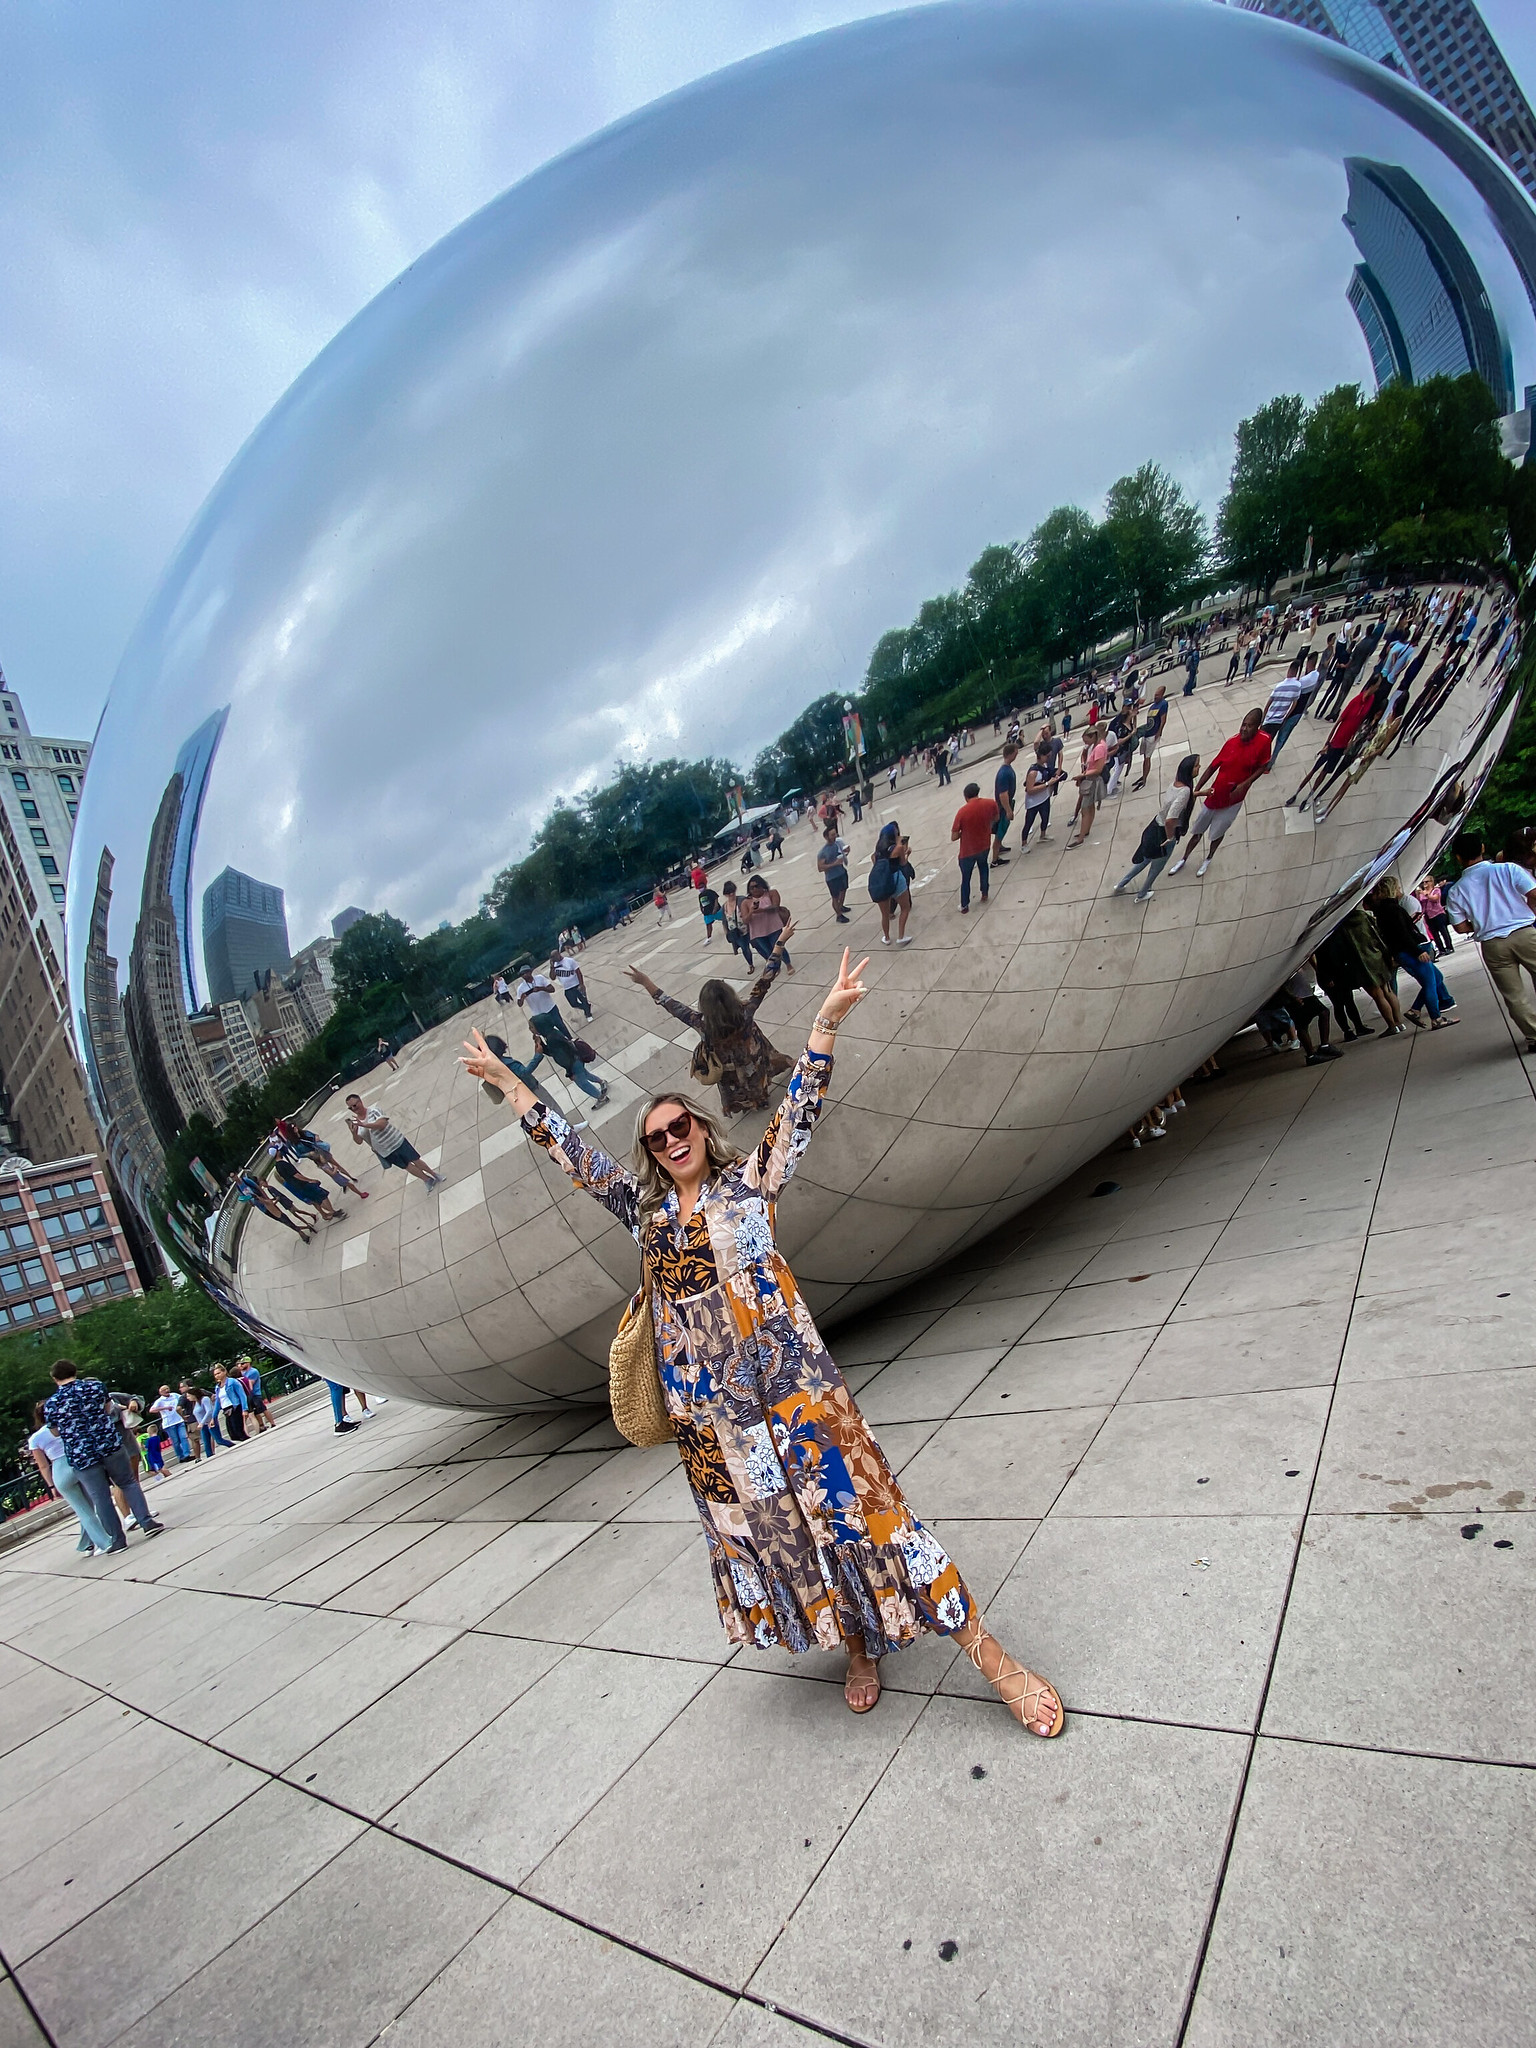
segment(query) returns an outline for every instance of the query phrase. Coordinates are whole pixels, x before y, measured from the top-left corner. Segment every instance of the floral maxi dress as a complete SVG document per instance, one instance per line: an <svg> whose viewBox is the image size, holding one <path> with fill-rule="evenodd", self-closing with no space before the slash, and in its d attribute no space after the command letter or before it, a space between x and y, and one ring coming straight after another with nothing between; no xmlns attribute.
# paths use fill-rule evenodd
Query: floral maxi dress
<svg viewBox="0 0 1536 2048"><path fill-rule="evenodd" d="M973 1613L971 1598L952 1561L913 1515L818 1333L774 1238L774 1204L809 1141L825 1097L832 1058L806 1050L791 1074L786 1095L753 1154L707 1181L685 1225L675 1191L642 1219L634 1177L541 1103L523 1118L524 1127L576 1183L604 1204L637 1237L651 1282L657 1353L664 1396L705 1534L722 1622L732 1641L793 1650L832 1649L856 1634L875 1658L902 1648L927 1631L953 1634Z"/></svg>

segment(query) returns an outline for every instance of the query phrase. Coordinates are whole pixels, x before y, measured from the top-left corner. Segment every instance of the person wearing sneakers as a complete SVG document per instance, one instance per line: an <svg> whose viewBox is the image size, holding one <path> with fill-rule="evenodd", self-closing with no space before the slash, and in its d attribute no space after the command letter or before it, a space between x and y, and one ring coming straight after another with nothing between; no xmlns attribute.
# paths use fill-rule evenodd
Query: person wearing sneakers
<svg viewBox="0 0 1536 2048"><path fill-rule="evenodd" d="M348 1125L355 1143L369 1143L381 1165L399 1168L422 1181L430 1188L440 1184L442 1178L429 1168L416 1150L379 1107L367 1107L359 1095L353 1094L347 1097Z"/></svg>
<svg viewBox="0 0 1536 2048"><path fill-rule="evenodd" d="M978 784L972 781L963 787L964 800L952 823L951 840L958 843L961 914L969 914L972 875L978 876L981 902L987 902L989 894L989 853L999 812L998 802L982 796Z"/></svg>
<svg viewBox="0 0 1536 2048"><path fill-rule="evenodd" d="M1131 866L1110 893L1120 896L1139 872L1146 871L1146 878L1135 900L1144 903L1153 899L1155 882L1165 866L1189 817L1194 779L1199 770L1199 756L1191 753L1181 760L1172 790L1144 831Z"/></svg>
<svg viewBox="0 0 1536 2048"><path fill-rule="evenodd" d="M1223 838L1233 824L1254 782L1261 776L1270 761L1271 739L1262 729L1263 711L1254 707L1244 716L1238 733L1225 742L1194 785L1196 796L1213 777L1210 795L1200 801L1183 854L1167 869L1170 877L1184 868L1198 841L1207 838L1207 852L1196 873L1202 877L1208 870Z"/></svg>
<svg viewBox="0 0 1536 2048"><path fill-rule="evenodd" d="M107 1549L114 1553L127 1549L127 1540L113 1500L113 1488L125 1502L139 1530L148 1537L160 1534L164 1526L151 1514L123 1443L123 1435L102 1382L94 1377L79 1378L74 1362L59 1358L50 1369L56 1390L43 1404L44 1422L62 1443L68 1465L87 1495L98 1529L108 1537Z"/></svg>

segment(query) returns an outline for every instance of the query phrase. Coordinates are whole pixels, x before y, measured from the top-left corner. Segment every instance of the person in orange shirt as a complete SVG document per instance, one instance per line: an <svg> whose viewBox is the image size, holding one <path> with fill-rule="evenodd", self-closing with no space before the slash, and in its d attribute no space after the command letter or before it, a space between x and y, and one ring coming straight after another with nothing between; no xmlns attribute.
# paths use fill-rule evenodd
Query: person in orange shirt
<svg viewBox="0 0 1536 2048"><path fill-rule="evenodd" d="M951 839L958 844L960 876L960 909L962 914L969 914L973 873L978 876L981 902L987 902L989 894L989 854L994 826L1001 814L999 805L994 799L982 797L978 783L970 782L963 787L964 800L952 823Z"/></svg>

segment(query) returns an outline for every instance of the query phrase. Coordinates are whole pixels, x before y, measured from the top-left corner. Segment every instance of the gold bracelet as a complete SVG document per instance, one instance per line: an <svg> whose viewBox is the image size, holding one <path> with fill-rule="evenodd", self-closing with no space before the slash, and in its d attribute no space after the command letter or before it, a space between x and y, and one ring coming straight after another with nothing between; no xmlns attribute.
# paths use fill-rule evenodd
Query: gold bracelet
<svg viewBox="0 0 1536 2048"><path fill-rule="evenodd" d="M838 1028L838 1023L819 1015L813 1026L813 1030L823 1032L834 1037Z"/></svg>

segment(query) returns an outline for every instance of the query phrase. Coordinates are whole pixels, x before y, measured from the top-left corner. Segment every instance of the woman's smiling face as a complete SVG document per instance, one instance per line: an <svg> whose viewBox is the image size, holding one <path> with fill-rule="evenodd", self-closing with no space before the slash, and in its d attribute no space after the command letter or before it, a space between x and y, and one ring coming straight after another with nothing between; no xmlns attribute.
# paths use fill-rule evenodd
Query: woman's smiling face
<svg viewBox="0 0 1536 2048"><path fill-rule="evenodd" d="M686 1111L685 1105L675 1101L666 1101L656 1105L647 1115L645 1129L647 1144L662 1167L673 1179L687 1182L703 1174L707 1162L705 1130L698 1120ZM686 1136L671 1132L668 1127L686 1115L689 1119ZM659 1152L648 1143L655 1133L666 1134L666 1144Z"/></svg>

